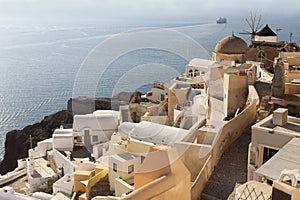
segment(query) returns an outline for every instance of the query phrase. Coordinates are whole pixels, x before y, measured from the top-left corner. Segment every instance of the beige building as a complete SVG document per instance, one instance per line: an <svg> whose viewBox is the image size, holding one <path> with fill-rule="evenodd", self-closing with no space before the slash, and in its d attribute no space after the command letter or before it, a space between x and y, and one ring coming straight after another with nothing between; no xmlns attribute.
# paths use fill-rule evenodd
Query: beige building
<svg viewBox="0 0 300 200"><path fill-rule="evenodd" d="M300 94L300 52L280 52L278 58L276 58L274 64L274 68L276 73L274 73L274 80L278 80L279 83L272 81L274 85L275 83L275 87L280 87L280 83L282 84L281 86L284 94ZM283 76L281 80L280 77L275 77L277 76ZM276 68L281 68L281 70L277 70Z"/></svg>
<svg viewBox="0 0 300 200"><path fill-rule="evenodd" d="M216 68L212 68L210 73L210 77L208 83L208 96L209 100L208 119L220 120L229 119L233 117L242 110L245 105L248 93L248 86L254 83L257 78L257 66L254 64L242 64L235 67L231 67L221 66Z"/></svg>
<svg viewBox="0 0 300 200"><path fill-rule="evenodd" d="M135 186L135 191L128 195L126 199L153 199L151 198L160 199L180 199L185 200L191 199L191 190L190 183L191 177L190 173L179 157L176 148L171 148L163 145L159 145L151 149L151 150L145 159L139 170L135 174L134 178Z"/></svg>
<svg viewBox="0 0 300 200"><path fill-rule="evenodd" d="M193 86L197 84L193 82L191 83L186 81L172 80L171 82L165 85L165 87L168 92L167 99L166 99L158 104L149 106L147 109L147 111L141 118L142 121L148 121L161 124L172 126L175 124L177 115L175 111L187 105L189 106L192 105L192 102L195 95L200 94L204 92L204 90L200 88L193 88Z"/></svg>
<svg viewBox="0 0 300 200"><path fill-rule="evenodd" d="M146 97L152 101L158 102L163 101L165 100L167 96L167 92L165 88L164 83L157 81L155 81L152 88L151 87L151 91L146 94Z"/></svg>
<svg viewBox="0 0 300 200"><path fill-rule="evenodd" d="M255 181L251 180L236 188L235 191L235 200L244 199L266 199L295 200L299 199L300 195L300 189L299 185L300 177L300 139L295 137L288 142L274 155L265 163L260 167L256 171L257 177L260 181ZM279 118L274 120L279 120L279 122L283 120Z"/></svg>
<svg viewBox="0 0 300 200"><path fill-rule="evenodd" d="M130 188L130 184L134 184L134 172L141 167L141 157L130 153L121 153L123 154L112 155L109 159L109 173L110 191L114 191L118 194L115 196L121 196L122 193L130 192L130 190L124 191L121 189L126 188Z"/></svg>
<svg viewBox="0 0 300 200"><path fill-rule="evenodd" d="M234 73L227 73L225 74L224 75L224 106L225 116L231 118L235 116L239 111L243 110L243 109L246 104L247 99L248 95L248 78L246 74Z"/></svg>
<svg viewBox="0 0 300 200"><path fill-rule="evenodd" d="M287 115L288 113L287 109L280 108L274 111L273 114L264 119L252 126L252 139L249 145L248 162L248 180L262 180L262 176L256 172L264 165L264 164L291 140L296 137L299 137L300 129L300 119L293 117ZM270 179L273 180L274 178Z"/></svg>

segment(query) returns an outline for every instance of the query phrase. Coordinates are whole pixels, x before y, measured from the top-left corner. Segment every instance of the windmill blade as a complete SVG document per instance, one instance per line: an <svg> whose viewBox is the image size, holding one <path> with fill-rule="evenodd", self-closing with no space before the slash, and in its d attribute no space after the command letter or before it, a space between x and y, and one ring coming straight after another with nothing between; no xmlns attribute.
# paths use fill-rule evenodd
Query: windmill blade
<svg viewBox="0 0 300 200"><path fill-rule="evenodd" d="M250 36L245 40L248 42L252 41L251 40L251 36Z"/></svg>
<svg viewBox="0 0 300 200"><path fill-rule="evenodd" d="M282 30L281 28L276 28L276 32L278 32Z"/></svg>
<svg viewBox="0 0 300 200"><path fill-rule="evenodd" d="M252 27L251 24L247 18L246 21L250 28Z"/></svg>
<svg viewBox="0 0 300 200"><path fill-rule="evenodd" d="M243 32L248 33L252 34L251 33L251 32L246 30L243 30Z"/></svg>
<svg viewBox="0 0 300 200"><path fill-rule="evenodd" d="M253 28L252 27L253 32L255 32L255 28L256 20L256 13L255 11L254 16L252 23L253 22L252 24Z"/></svg>
<svg viewBox="0 0 300 200"><path fill-rule="evenodd" d="M261 20L261 16L260 14L258 21L256 25L255 33L259 30L261 25L260 26Z"/></svg>
<svg viewBox="0 0 300 200"><path fill-rule="evenodd" d="M263 26L262 23L258 28L259 31Z"/></svg>
<svg viewBox="0 0 300 200"><path fill-rule="evenodd" d="M240 34L253 34L251 32L244 30L243 31L243 32L238 33Z"/></svg>
<svg viewBox="0 0 300 200"><path fill-rule="evenodd" d="M255 12L250 12L250 17L248 18L246 18L246 22L248 26L249 26L251 30L249 31L248 31L242 30L244 31L239 34L246 34L251 35L252 40L256 34L261 27L261 15L257 15L257 14L256 10Z"/></svg>

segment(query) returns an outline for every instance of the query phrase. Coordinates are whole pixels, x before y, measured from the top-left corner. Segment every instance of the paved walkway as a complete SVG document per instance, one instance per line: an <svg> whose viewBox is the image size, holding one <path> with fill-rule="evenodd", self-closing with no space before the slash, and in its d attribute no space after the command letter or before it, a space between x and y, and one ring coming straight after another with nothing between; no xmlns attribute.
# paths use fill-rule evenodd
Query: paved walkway
<svg viewBox="0 0 300 200"><path fill-rule="evenodd" d="M247 178L247 163L248 145L251 140L251 132L249 128L225 151L220 160L209 180L204 189L203 193L212 197L219 199L226 200L232 192L234 188L237 183L242 183L246 182Z"/></svg>

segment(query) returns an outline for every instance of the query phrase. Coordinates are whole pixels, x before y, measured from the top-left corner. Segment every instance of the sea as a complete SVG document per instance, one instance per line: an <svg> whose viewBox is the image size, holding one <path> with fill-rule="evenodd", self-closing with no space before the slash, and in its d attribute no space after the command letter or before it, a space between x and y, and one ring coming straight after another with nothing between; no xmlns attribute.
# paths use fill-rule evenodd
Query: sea
<svg viewBox="0 0 300 200"><path fill-rule="evenodd" d="M46 116L67 108L67 100L75 96L111 97L118 92L127 91L137 91L146 92L153 81L167 82L184 72L186 63L193 57L210 59L211 53L219 40L226 36L233 34L243 38L246 42L250 42L250 35L240 35L239 33L249 29L243 17L232 19L228 18L228 24L216 24L216 19L206 20L162 20L158 21L144 20L118 20L110 21L106 20L78 21L67 22L63 21L38 21L11 23L0 21L0 160L4 154L4 146L6 133L12 130L21 129L28 125L39 122ZM300 20L295 19L285 20L270 19L264 20L264 24L268 23L274 31L278 28L282 29L279 33L279 40L289 41L292 32L292 41L300 44Z"/></svg>

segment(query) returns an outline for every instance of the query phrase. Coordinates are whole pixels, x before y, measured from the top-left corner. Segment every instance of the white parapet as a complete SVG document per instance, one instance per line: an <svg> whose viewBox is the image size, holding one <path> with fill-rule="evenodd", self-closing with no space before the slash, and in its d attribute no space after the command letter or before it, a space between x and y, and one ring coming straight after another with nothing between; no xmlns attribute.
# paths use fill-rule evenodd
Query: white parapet
<svg viewBox="0 0 300 200"><path fill-rule="evenodd" d="M15 192L13 188L8 186L4 186L6 187L0 188L0 199L9 200L39 200L39 199L32 197L28 196Z"/></svg>
<svg viewBox="0 0 300 200"><path fill-rule="evenodd" d="M73 176L71 174L67 174L53 184L53 194L61 193L66 195L67 196L71 197L73 193L74 183Z"/></svg>

